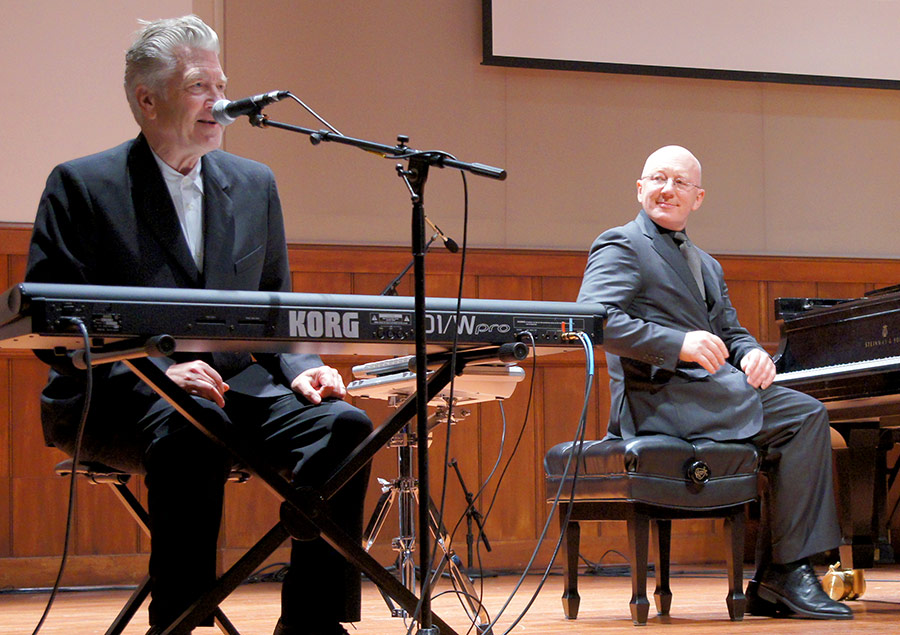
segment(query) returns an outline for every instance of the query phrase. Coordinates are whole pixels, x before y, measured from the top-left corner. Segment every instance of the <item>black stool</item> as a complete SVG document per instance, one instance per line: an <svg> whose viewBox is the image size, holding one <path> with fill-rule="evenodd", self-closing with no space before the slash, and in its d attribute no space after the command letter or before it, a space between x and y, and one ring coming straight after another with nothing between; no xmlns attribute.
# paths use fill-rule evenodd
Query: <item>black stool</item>
<svg viewBox="0 0 900 635"><path fill-rule="evenodd" d="M150 535L148 512L130 490L127 485L133 473L140 473L136 471L123 471L98 462L80 461L75 470L76 474L84 477L93 484L108 484L115 494L138 524L145 534ZM128 624L150 592L151 582L149 576L145 576L107 630L105 635L120 635ZM216 626L227 635L241 635L220 608L216 607L213 614ZM229 482L243 483L250 479L250 473L234 467L228 477ZM73 459L67 459L56 465L54 469L58 475L66 477L71 475L73 467Z"/></svg>
<svg viewBox="0 0 900 635"><path fill-rule="evenodd" d="M654 521L658 537L655 601L659 615L668 615L672 596L669 584L671 520L683 518L724 518L726 539L730 545L726 558L729 589L726 601L730 618L735 621L743 619L746 602L742 587L744 544L744 504L756 499L759 456L754 445L700 440L691 442L664 435L648 435L634 438L584 442L569 523L566 519L575 465L570 466L559 509L565 564L563 606L567 619L577 618L580 599L577 589L577 574L581 521L627 520L632 580L631 616L635 625L646 625L649 607L646 591L650 521ZM546 495L550 501L556 496L570 454L576 446L569 442L554 446L545 456Z"/></svg>

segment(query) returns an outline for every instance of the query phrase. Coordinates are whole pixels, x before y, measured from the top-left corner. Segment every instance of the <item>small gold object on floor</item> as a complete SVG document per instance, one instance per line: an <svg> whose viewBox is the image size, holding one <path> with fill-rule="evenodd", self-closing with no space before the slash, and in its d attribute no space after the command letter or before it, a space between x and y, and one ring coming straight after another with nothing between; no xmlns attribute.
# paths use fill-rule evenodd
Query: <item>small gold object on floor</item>
<svg viewBox="0 0 900 635"><path fill-rule="evenodd" d="M866 584L864 576L864 570L860 569L840 569L840 561L829 567L829 571L825 574L822 581L823 587L826 592L834 601L847 600L856 600L864 594L866 589Z"/></svg>

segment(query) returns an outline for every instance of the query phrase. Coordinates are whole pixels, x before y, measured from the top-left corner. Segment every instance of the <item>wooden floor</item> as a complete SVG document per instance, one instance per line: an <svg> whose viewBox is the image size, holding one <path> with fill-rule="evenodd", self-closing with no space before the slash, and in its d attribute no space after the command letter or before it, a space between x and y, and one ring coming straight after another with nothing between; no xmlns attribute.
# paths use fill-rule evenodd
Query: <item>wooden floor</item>
<svg viewBox="0 0 900 635"><path fill-rule="evenodd" d="M570 621L563 617L560 600L562 579L552 575L532 607L512 632L533 635L632 633L658 631L667 635L717 633L753 634L758 633L897 633L900 629L900 566L887 566L867 571L867 591L861 600L851 602L856 618L851 622L828 622L792 619L772 619L747 616L742 623L728 621L724 598L727 584L721 571L696 569L679 573L672 581L673 603L670 618L651 617L647 627L636 631L629 618L630 579L623 577L581 577L579 583L582 599L579 619ZM79 635L102 634L129 594L127 590L66 592L59 596L41 632L45 635ZM280 585L275 582L241 586L222 606L242 635L270 635L279 611ZM0 635L26 635L32 632L46 603L47 594L0 594ZM401 635L408 630L402 619L390 617L383 601L373 585L366 581L364 588L363 621L347 630L358 635ZM538 583L538 576L529 576L493 629L495 635L505 633L529 600ZM510 576L485 579L485 603L493 618L512 592L518 578ZM467 629L465 614L449 595L435 595L433 610L462 635ZM142 609L126 631L126 635L138 635L146 632L146 610ZM212 635L220 633L214 628L199 628L195 635ZM449 589L449 584L442 584L437 593Z"/></svg>

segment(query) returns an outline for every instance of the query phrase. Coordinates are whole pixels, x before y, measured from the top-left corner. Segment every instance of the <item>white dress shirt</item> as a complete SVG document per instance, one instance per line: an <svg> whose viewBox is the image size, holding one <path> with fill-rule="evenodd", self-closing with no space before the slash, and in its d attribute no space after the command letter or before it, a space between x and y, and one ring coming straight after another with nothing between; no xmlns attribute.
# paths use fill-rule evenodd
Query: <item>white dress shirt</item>
<svg viewBox="0 0 900 635"><path fill-rule="evenodd" d="M174 204L186 242L199 271L203 271L204 244L203 227L203 186L201 174L202 157L187 175L183 175L163 161L154 151L153 156L159 166Z"/></svg>

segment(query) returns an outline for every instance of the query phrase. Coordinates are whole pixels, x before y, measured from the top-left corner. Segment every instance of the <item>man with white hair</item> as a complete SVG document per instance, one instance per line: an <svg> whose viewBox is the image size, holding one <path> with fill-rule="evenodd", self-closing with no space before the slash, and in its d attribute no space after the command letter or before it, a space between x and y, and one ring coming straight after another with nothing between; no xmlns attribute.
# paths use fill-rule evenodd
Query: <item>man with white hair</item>
<svg viewBox="0 0 900 635"><path fill-rule="evenodd" d="M125 92L141 134L113 149L58 165L48 178L35 222L26 275L28 281L100 285L290 291L290 275L280 202L272 171L262 164L219 151L224 129L212 118L212 104L223 98L227 82L218 59L218 35L195 15L146 23L126 55ZM198 431L119 362L95 368L92 406L85 433L85 457L114 464L133 454L146 477L152 534L150 632L161 632L215 581L217 538L221 519L224 482L232 461L229 454ZM199 404L241 434L263 446L275 465L297 485L318 485L371 431L371 422L364 413L343 401L346 394L341 375L314 355L276 354L184 354L151 359ZM291 566L283 585L282 611L275 634L337 635L346 632L341 623L360 619L360 573L321 539L292 542ZM71 453L84 394L84 376L64 355L51 359L50 379L42 394L42 421L47 442ZM369 472L364 468L329 501L335 520L352 536L361 537L363 501Z"/></svg>
<svg viewBox="0 0 900 635"><path fill-rule="evenodd" d="M688 218L704 201L700 162L683 146L667 146L651 153L637 182L637 196L642 208L635 220L602 233L592 245L578 300L606 305L608 312L603 341L608 363L611 398L608 436L628 438L643 434L665 434L690 440L700 438L754 443L761 450L768 477L757 554L757 572L747 589L748 611L753 614L785 615L822 619L852 619L851 609L825 595L809 562L809 557L837 546L840 541L832 483L829 422L825 407L810 396L773 384L776 372L770 356L740 323L730 301L721 264L691 243L685 232Z"/></svg>

